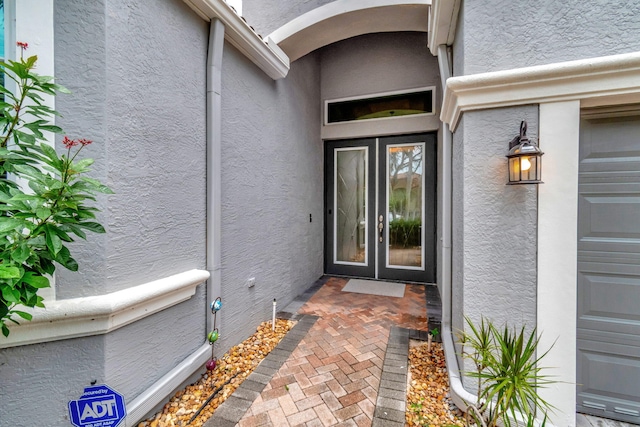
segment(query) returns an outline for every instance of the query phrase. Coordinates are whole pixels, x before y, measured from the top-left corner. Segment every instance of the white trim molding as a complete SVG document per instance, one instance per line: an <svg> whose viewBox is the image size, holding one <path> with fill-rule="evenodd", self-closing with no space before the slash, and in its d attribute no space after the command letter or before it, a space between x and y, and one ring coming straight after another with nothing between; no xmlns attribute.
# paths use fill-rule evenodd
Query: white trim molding
<svg viewBox="0 0 640 427"><path fill-rule="evenodd" d="M211 352L211 345L208 343L203 345L192 354L185 359L177 366L162 377L131 402L127 404L127 416L125 422L127 427L133 427L158 405L167 399L167 396L192 376L198 369L202 369L205 362L210 358Z"/></svg>
<svg viewBox="0 0 640 427"><path fill-rule="evenodd" d="M580 100L582 108L609 105L631 104L640 102L640 52L622 54L500 71L448 78L440 118L454 131L463 112L519 105Z"/></svg>
<svg viewBox="0 0 640 427"><path fill-rule="evenodd" d="M551 349L541 362L550 368L542 373L551 376L555 382L540 389L540 396L556 408L549 414L553 425L571 427L575 425L576 391L576 376L577 262L577 232L580 102L576 100L541 104L539 116L539 133L540 147L545 153L543 161L545 183L538 186L538 214L537 237L538 250L537 273L537 329L540 341L539 348L544 351Z"/></svg>
<svg viewBox="0 0 640 427"><path fill-rule="evenodd" d="M428 45L431 52L434 56L438 56L438 46L445 45L449 46L453 44L460 7L461 0L432 0L431 10L429 16Z"/></svg>
<svg viewBox="0 0 640 427"><path fill-rule="evenodd" d="M94 335L105 334L189 299L195 294L196 287L208 279L210 275L206 270L192 270L179 274L119 291L103 295L45 302L46 309L23 309L33 315L32 321L22 321L20 325L10 325L10 335L6 338L0 339L0 348L4 348Z"/></svg>
<svg viewBox="0 0 640 427"><path fill-rule="evenodd" d="M289 57L293 61L319 48L341 40L364 34L378 32L411 31L427 32L428 26L428 16L431 0L361 0L357 1L349 0L335 0L299 16L271 33L267 38L278 44Z"/></svg>
<svg viewBox="0 0 640 427"><path fill-rule="evenodd" d="M232 7L222 0L184 0L198 15L207 20L219 19L225 25L225 39L235 47L269 76L275 80L283 78L288 74L290 62L286 54L272 40L262 38L243 18L236 13Z"/></svg>

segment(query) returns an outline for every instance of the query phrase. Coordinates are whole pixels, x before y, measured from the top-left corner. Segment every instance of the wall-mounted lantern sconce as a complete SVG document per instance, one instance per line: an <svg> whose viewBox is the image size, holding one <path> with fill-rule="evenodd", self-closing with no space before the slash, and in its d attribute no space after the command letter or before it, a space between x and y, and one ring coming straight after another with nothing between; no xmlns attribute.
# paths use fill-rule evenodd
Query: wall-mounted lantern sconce
<svg viewBox="0 0 640 427"><path fill-rule="evenodd" d="M542 183L541 178L541 156L544 154L533 141L530 141L526 135L527 127L526 121L522 121L520 127L520 134L513 139L509 144L509 151L506 157L508 158L508 184L537 184Z"/></svg>

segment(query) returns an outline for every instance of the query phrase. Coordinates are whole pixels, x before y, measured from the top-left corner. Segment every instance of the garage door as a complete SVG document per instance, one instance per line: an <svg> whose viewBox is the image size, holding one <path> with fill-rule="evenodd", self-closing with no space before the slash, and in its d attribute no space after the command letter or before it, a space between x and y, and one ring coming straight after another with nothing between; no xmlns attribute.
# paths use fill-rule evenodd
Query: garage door
<svg viewBox="0 0 640 427"><path fill-rule="evenodd" d="M625 117L610 117L611 113L587 113L581 121L579 178L577 352L577 411L585 413L640 424L640 111L627 112Z"/></svg>

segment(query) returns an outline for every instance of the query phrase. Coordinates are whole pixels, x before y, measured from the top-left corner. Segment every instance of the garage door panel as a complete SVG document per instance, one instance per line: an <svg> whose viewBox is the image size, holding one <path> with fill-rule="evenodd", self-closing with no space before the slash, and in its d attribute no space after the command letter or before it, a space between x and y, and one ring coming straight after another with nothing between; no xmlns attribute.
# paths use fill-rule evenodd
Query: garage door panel
<svg viewBox="0 0 640 427"><path fill-rule="evenodd" d="M623 117L589 120L583 120L581 124L580 137L580 162L585 166L584 170L590 170L587 166L599 163L614 164L640 162L640 147L637 142L640 134L640 121L637 117ZM603 167L595 167L595 171L601 171Z"/></svg>
<svg viewBox="0 0 640 427"><path fill-rule="evenodd" d="M578 369L584 373L583 382L578 385L578 402L579 408L583 406L584 411L599 414L593 410L602 411L601 415L608 413L615 418L637 423L640 419L640 402L637 401L637 397L640 393L640 383L636 378L640 368L640 347L618 346L579 340L578 345Z"/></svg>
<svg viewBox="0 0 640 427"><path fill-rule="evenodd" d="M620 399L632 399L640 393L640 382L633 380L640 367L640 347L633 351L624 346L613 346L596 343L586 343L581 340L578 344L578 355L583 367L588 373L587 380L581 386L581 391L592 394L598 394L598 390L608 396ZM626 350L617 354L615 350Z"/></svg>
<svg viewBox="0 0 640 427"><path fill-rule="evenodd" d="M640 116L631 117L581 120L578 213L578 276L577 327L578 411L635 423L640 423Z"/></svg>
<svg viewBox="0 0 640 427"><path fill-rule="evenodd" d="M637 297L640 293L640 276L624 275L612 273L597 273L580 271L578 279L582 290L578 304L578 328L595 329L632 334L640 336L640 302Z"/></svg>
<svg viewBox="0 0 640 427"><path fill-rule="evenodd" d="M640 337L635 337L629 338L629 334L595 329L578 328L578 333L582 341L589 341L598 342L613 346L617 345L626 346L631 346L640 348Z"/></svg>
<svg viewBox="0 0 640 427"><path fill-rule="evenodd" d="M640 264L640 254L631 252L617 252L613 253L610 251L598 251L578 250L578 256L581 264L585 265L589 264L591 265L601 263L603 259L606 259L607 263L615 264L624 269L624 274L634 274L628 272L637 268Z"/></svg>
<svg viewBox="0 0 640 427"><path fill-rule="evenodd" d="M581 194L579 198L579 209L581 216L578 232L580 249L607 250L614 248L611 244L617 244L630 245L630 248L624 247L619 250L626 251L640 251L640 193L631 193L627 194ZM607 248L598 248L598 244L608 245Z"/></svg>

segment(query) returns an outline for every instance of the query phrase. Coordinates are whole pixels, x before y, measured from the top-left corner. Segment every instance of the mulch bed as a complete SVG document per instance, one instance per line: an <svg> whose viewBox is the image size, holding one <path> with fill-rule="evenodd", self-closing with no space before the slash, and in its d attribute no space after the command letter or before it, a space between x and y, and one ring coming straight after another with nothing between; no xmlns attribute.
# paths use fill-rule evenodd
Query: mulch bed
<svg viewBox="0 0 640 427"><path fill-rule="evenodd" d="M277 319L275 331L272 331L272 325L270 321L264 322L257 328L257 332L243 342L232 348L222 357L218 361L215 370L205 372L198 381L175 393L169 402L165 404L162 410L153 417L139 423L137 427L200 427L208 420L219 405L227 399L266 356L273 350L295 323L289 320ZM190 424L188 422L212 394L216 390L221 387L220 391L211 400L196 418Z"/></svg>

